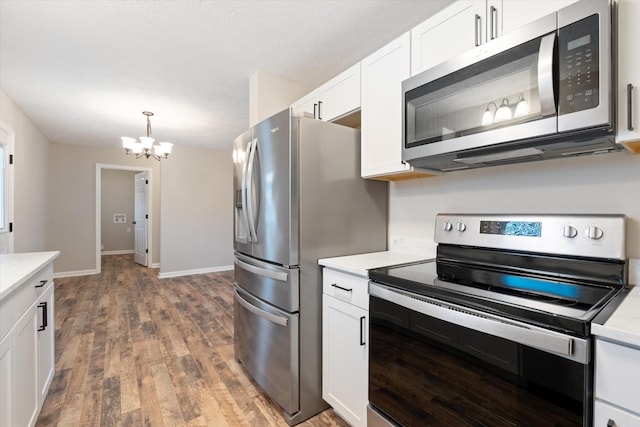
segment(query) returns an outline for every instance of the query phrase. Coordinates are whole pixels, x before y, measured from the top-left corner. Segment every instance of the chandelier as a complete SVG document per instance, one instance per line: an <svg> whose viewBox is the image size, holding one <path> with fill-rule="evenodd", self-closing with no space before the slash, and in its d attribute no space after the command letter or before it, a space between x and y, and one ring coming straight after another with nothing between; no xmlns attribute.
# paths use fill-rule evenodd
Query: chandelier
<svg viewBox="0 0 640 427"><path fill-rule="evenodd" d="M151 137L151 129L150 116L154 116L154 112L144 111L141 113L147 117L146 137L141 135L139 142L134 138L123 136L122 138L122 144L126 154L134 154L138 158L143 156L146 158L152 157L157 160L159 160L163 157L166 159L171 152L173 144L168 142L161 142L155 145L154 146L155 139Z"/></svg>

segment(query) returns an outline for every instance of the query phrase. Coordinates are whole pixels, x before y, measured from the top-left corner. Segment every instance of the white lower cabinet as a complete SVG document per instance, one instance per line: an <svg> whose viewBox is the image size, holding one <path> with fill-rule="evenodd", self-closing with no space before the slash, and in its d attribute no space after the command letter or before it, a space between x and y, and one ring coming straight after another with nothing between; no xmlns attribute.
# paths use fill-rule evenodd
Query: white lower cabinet
<svg viewBox="0 0 640 427"><path fill-rule="evenodd" d="M595 353L595 382L594 427L640 427L640 394L637 387L640 382L640 348L633 346L597 338Z"/></svg>
<svg viewBox="0 0 640 427"><path fill-rule="evenodd" d="M367 291L368 278L338 272L325 268L323 275L323 344L322 348L323 362L322 384L324 400L331 405L338 414L354 427L363 427L367 426L366 411L368 400L368 303Z"/></svg>
<svg viewBox="0 0 640 427"><path fill-rule="evenodd" d="M17 288L0 300L0 311L2 319L2 325L0 337L0 427L29 427L35 425L37 419L55 372L54 289L52 263L39 269Z"/></svg>
<svg viewBox="0 0 640 427"><path fill-rule="evenodd" d="M13 362L14 385L13 402L13 426L30 426L34 424L38 411L39 394L38 389L38 357L37 317L36 302L26 312L17 323L14 329Z"/></svg>

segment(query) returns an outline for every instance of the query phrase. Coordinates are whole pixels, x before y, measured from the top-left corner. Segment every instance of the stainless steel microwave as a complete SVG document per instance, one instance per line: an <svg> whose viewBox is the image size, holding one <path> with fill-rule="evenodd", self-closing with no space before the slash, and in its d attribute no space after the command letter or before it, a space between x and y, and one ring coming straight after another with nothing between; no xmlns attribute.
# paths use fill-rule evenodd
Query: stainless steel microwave
<svg viewBox="0 0 640 427"><path fill-rule="evenodd" d="M614 42L613 31L614 6L607 0L582 0L545 17L410 78L402 83L404 125L402 159L415 167L441 171L448 171L568 156L616 151L621 148L615 142Z"/></svg>

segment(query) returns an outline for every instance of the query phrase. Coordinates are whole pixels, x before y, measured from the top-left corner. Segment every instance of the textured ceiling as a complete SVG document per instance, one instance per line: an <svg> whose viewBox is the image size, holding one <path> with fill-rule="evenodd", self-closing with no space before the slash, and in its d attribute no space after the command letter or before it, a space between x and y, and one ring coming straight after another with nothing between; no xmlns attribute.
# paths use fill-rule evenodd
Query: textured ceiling
<svg viewBox="0 0 640 427"><path fill-rule="evenodd" d="M213 0L209 1L99 0L0 0L0 88L23 110L50 141L57 143L103 146L120 144L119 136L143 136L146 128L143 110L153 111L152 125L154 138L185 145L230 149L232 140L249 126L249 78L257 70L283 78L316 87L445 6L451 0Z"/></svg>

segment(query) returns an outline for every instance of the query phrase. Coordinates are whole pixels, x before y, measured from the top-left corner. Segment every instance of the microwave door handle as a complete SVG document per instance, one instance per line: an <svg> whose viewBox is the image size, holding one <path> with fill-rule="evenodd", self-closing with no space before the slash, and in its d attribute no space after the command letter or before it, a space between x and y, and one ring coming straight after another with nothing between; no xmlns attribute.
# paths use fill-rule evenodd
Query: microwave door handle
<svg viewBox="0 0 640 427"><path fill-rule="evenodd" d="M553 71L554 53L554 49L556 37L555 32L546 36L542 37L538 55L538 88L540 101L541 113L543 117L554 115L557 113L556 107L554 89L554 75Z"/></svg>
<svg viewBox="0 0 640 427"><path fill-rule="evenodd" d="M253 147L249 155L248 170L247 180L248 184L247 208L249 228L253 243L258 243L255 220L255 213L253 199L254 201L254 193L255 189L253 183L253 178L255 163L255 158L258 147L258 140L257 138L253 140Z"/></svg>

